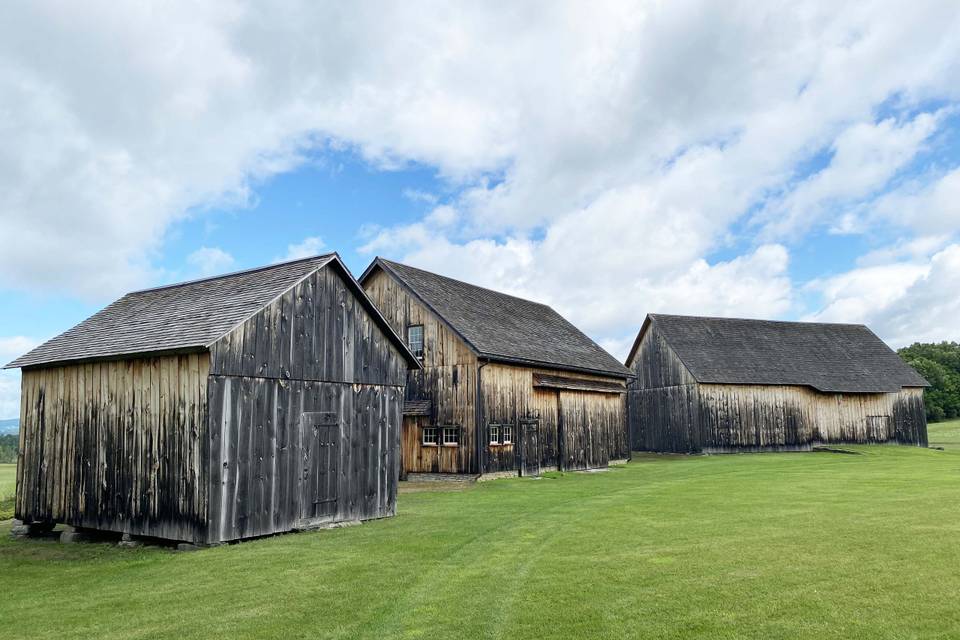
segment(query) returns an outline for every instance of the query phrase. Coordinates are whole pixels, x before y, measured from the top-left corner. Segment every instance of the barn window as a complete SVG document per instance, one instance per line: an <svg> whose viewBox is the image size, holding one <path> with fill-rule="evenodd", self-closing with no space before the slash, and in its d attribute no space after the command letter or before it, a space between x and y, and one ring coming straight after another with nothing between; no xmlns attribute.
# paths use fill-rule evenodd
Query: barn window
<svg viewBox="0 0 960 640"><path fill-rule="evenodd" d="M412 325L407 327L407 341L410 349L416 357L423 358L424 350L423 325Z"/></svg>
<svg viewBox="0 0 960 640"><path fill-rule="evenodd" d="M443 427L443 446L459 446L460 438L460 431L459 427Z"/></svg>
<svg viewBox="0 0 960 640"><path fill-rule="evenodd" d="M437 427L423 427L422 440L422 444L425 446L438 446L438 431Z"/></svg>
<svg viewBox="0 0 960 640"><path fill-rule="evenodd" d="M512 438L513 426L510 424L489 424L489 430L490 434L489 443L491 445L503 445L512 444Z"/></svg>

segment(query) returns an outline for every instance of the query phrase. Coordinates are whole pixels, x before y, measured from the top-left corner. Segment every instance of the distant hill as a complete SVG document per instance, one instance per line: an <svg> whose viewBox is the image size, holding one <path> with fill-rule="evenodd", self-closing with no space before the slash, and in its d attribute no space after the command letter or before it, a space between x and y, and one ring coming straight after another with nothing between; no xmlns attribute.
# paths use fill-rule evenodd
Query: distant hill
<svg viewBox="0 0 960 640"><path fill-rule="evenodd" d="M12 419L0 420L0 435L11 434L17 434L19 430L19 418L14 418Z"/></svg>

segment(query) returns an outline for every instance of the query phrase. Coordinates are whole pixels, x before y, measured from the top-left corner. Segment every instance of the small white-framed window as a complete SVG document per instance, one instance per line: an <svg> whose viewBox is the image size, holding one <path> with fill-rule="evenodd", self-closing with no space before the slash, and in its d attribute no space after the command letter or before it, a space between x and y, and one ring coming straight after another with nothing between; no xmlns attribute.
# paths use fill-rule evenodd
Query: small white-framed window
<svg viewBox="0 0 960 640"><path fill-rule="evenodd" d="M489 435L489 443L492 445L496 445L500 444L501 432L501 426L496 424L490 424L489 427L490 434Z"/></svg>
<svg viewBox="0 0 960 640"><path fill-rule="evenodd" d="M443 436L443 446L459 446L460 440L460 427L443 427L442 438Z"/></svg>
<svg viewBox="0 0 960 640"><path fill-rule="evenodd" d="M501 427L502 435L502 444L512 444L512 433L513 429L512 425L504 425Z"/></svg>
<svg viewBox="0 0 960 640"><path fill-rule="evenodd" d="M411 325L407 327L407 342L410 349L417 358L422 358L424 353L424 338L423 325Z"/></svg>
<svg viewBox="0 0 960 640"><path fill-rule="evenodd" d="M438 431L437 427L422 427L422 446L437 446L438 442Z"/></svg>

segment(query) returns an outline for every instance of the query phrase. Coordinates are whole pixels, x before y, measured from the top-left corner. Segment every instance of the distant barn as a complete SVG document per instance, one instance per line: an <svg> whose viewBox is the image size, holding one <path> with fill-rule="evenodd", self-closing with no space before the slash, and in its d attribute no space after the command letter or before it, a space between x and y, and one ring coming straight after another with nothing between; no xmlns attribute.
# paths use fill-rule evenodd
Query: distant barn
<svg viewBox="0 0 960 640"><path fill-rule="evenodd" d="M619 362L550 307L387 260L376 258L359 280L396 331L407 337L408 345L422 360L423 369L409 371L402 435L402 467L405 474L534 475L549 469L573 470L601 467L630 456L626 428L626 380L631 373Z"/></svg>
<svg viewBox="0 0 960 640"><path fill-rule="evenodd" d="M334 253L239 273L128 294L85 321L9 364L23 369L16 516L28 523L63 523L80 527L199 543L216 543L333 522L383 517L394 514L398 469L397 452L406 369L420 366Z"/></svg>
<svg viewBox="0 0 960 640"><path fill-rule="evenodd" d="M658 315L647 315L626 363L635 374L628 396L631 439L634 450L673 452L713 452L806 449L817 443L874 443L889 442L925 446L928 442L922 389L929 384L865 326Z"/></svg>

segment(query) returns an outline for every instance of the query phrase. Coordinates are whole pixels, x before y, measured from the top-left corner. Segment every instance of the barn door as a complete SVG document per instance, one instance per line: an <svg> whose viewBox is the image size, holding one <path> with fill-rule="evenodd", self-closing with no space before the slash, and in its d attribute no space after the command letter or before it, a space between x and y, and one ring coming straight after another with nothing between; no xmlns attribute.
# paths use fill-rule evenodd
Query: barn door
<svg viewBox="0 0 960 640"><path fill-rule="evenodd" d="M521 420L520 425L521 448L520 473L521 476L536 476L540 475L540 458L539 433L539 420Z"/></svg>
<svg viewBox="0 0 960 640"><path fill-rule="evenodd" d="M337 514L338 486L338 474L341 436L338 415L333 412L307 412L302 415L301 426L301 440L303 456L301 487L301 518L305 520L326 519L331 518Z"/></svg>

